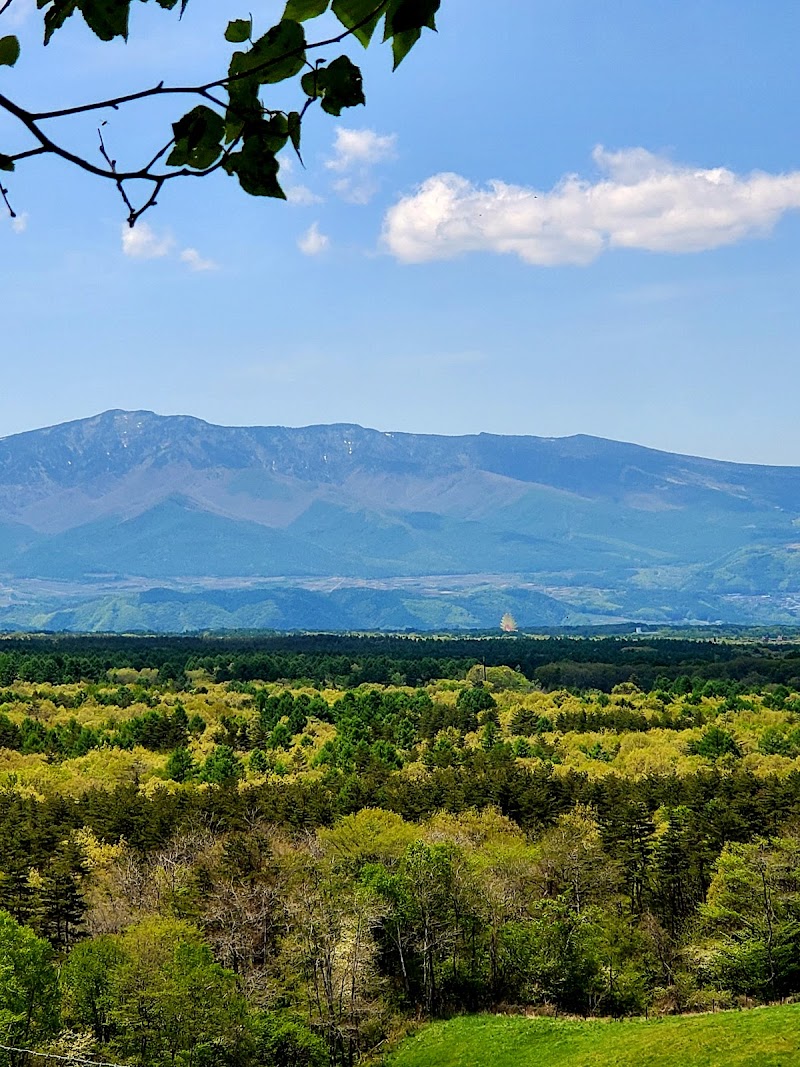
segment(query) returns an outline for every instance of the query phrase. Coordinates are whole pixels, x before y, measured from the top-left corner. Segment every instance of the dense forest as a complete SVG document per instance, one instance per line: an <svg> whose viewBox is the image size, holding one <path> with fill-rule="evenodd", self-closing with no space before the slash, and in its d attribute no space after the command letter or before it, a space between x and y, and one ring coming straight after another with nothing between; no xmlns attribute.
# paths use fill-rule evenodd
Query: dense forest
<svg viewBox="0 0 800 1067"><path fill-rule="evenodd" d="M800 994L800 643L722 635L707 639L622 634L609 636L447 637L328 635L201 637L14 637L0 641L0 1040L9 1067L28 1063L26 1048L79 1059L142 1065L226 1063L243 1067L318 1067L378 1059L411 1024L436 1017L495 1008L586 1016L666 1014L777 1001Z"/></svg>

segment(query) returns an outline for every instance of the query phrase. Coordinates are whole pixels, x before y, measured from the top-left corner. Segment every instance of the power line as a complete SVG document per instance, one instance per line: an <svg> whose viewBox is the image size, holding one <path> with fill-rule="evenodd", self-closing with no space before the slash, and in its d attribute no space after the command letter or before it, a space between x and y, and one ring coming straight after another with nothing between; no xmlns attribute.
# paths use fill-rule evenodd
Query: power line
<svg viewBox="0 0 800 1067"><path fill-rule="evenodd" d="M89 1067L129 1067L125 1065L103 1061L91 1060L77 1056L68 1056L45 1052L24 1048L0 1044L0 1050L25 1053L32 1056L60 1061L72 1064L76 1064L89 1065Z"/></svg>

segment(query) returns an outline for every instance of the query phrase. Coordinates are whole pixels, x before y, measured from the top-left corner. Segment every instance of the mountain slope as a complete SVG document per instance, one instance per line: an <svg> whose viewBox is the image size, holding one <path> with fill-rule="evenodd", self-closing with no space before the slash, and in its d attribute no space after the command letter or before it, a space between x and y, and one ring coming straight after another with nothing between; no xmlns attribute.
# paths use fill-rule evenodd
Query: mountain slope
<svg viewBox="0 0 800 1067"><path fill-rule="evenodd" d="M0 624L73 618L79 600L84 621L89 590L123 600L158 582L174 588L173 608L160 607L158 616L190 627L191 619L227 619L202 595L195 614L179 603L177 583L194 596L222 579L242 587L265 578L285 579L283 600L274 591L230 624L271 625L356 625L361 617L390 626L481 625L489 608L474 609L487 580L494 591L535 590L542 600L522 599L531 624L574 618L792 620L800 600L800 469L723 463L584 436L559 439L481 434L461 437L388 433L350 425L300 427L218 427L190 417L112 410L96 417L0 439ZM338 593L316 590L309 603L298 592L305 581L342 578ZM409 607L390 585L392 580L427 579ZM466 602L456 606L447 576L475 576L459 587ZM380 596L367 592L363 582L387 581ZM150 619L132 600L121 614ZM44 580L67 585L32 591L31 581ZM354 611L343 588L365 607Z"/></svg>

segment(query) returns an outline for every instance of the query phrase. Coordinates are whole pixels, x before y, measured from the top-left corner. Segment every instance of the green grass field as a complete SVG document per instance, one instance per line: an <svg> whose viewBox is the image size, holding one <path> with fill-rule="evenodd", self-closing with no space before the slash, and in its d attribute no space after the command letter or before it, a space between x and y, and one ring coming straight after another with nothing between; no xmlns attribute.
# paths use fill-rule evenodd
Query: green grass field
<svg viewBox="0 0 800 1067"><path fill-rule="evenodd" d="M564 1021L514 1016L469 1016L429 1025L404 1043L386 1059L386 1067L750 1067L800 1067L800 1004L697 1016L673 1017L651 1021Z"/></svg>

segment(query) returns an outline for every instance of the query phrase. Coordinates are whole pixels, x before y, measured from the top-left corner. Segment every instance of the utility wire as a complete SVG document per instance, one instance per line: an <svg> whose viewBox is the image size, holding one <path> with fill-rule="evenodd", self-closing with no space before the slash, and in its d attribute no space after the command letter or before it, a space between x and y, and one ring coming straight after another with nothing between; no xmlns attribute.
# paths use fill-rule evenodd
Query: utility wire
<svg viewBox="0 0 800 1067"><path fill-rule="evenodd" d="M128 1067L128 1065L124 1065L103 1061L91 1060L77 1056L55 1054L24 1048L0 1044L0 1050L25 1053L32 1056L60 1061L72 1064L76 1064L89 1065L89 1067Z"/></svg>

